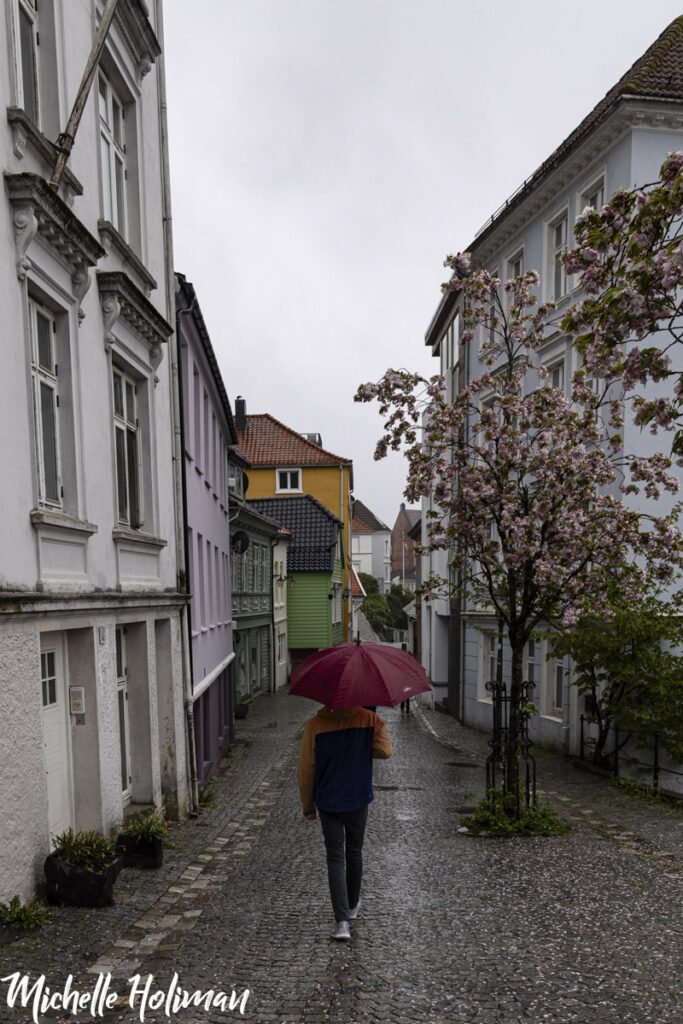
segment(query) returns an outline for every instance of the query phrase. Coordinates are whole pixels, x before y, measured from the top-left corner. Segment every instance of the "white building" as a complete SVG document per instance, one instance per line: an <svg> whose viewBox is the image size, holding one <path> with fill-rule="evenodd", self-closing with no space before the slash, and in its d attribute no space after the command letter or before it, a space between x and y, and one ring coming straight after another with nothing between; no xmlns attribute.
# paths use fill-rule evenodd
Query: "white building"
<svg viewBox="0 0 683 1024"><path fill-rule="evenodd" d="M181 464L174 446L173 288L166 151L160 3L120 0L95 74L66 171L58 191L50 186L57 153L54 143L66 126L90 52L100 13L95 1L8 0L0 27L0 95L8 116L0 137L5 196L0 201L0 293L3 305L2 374L0 381L0 465L3 479L0 557L0 711L4 725L0 742L0 811L4 825L0 854L0 900L29 896L50 847L50 835L70 827L107 831L131 804L165 804L169 813L181 813L187 802L183 649L184 568L179 481L172 468Z"/></svg>
<svg viewBox="0 0 683 1024"><path fill-rule="evenodd" d="M379 593L388 593L391 586L391 530L380 520L359 499L353 499L352 535L352 566L356 573L365 573L375 577L378 583Z"/></svg>
<svg viewBox="0 0 683 1024"><path fill-rule="evenodd" d="M292 532L282 527L277 536L277 540L272 550L273 600L273 629L274 667L273 687L276 691L287 684L289 678L290 660L288 649L287 604L288 549L292 538Z"/></svg>
<svg viewBox="0 0 683 1024"><path fill-rule="evenodd" d="M666 153L683 148L683 18L676 20L570 135L488 221L468 248L476 266L483 267L505 280L531 268L541 272L541 298L557 301L560 314L581 297L578 282L566 274L556 256L572 242L575 219L586 206L600 207L617 189L655 181ZM468 724L488 730L491 725L491 705L484 683L495 677L497 652L496 623L488 612L465 603L451 620L450 663L447 654L448 630L434 628L434 618L445 610L435 602L431 615L423 610L422 635L423 664L440 684L444 665L448 665L448 694L450 710ZM526 653L524 677L537 682L533 700L541 714L532 720L533 738L577 752L580 740L580 717L585 708L570 685L569 664L546 659L546 644L530 641ZM452 394L484 371L477 358L477 340L461 349L458 297L448 293L442 300L427 331L426 342L438 359ZM568 337L556 332L539 355L554 385L568 391L578 357ZM653 438L627 422L625 429L625 450L642 454L652 450ZM663 497L651 511L664 515L672 504ZM430 569L426 558L423 573Z"/></svg>

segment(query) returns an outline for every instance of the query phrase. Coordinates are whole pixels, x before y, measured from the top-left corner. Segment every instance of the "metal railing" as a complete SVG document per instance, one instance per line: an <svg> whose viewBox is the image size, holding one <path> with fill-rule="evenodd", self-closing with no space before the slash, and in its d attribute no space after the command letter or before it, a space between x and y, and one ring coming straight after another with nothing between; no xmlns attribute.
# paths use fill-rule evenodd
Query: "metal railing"
<svg viewBox="0 0 683 1024"><path fill-rule="evenodd" d="M622 767L628 766L639 771L652 773L652 787L657 790L660 785L660 775L667 774L683 778L683 771L665 766L661 764L659 733L655 732L647 732L629 730L620 732L619 728L616 726L610 729L609 737L612 745L610 750L601 754L600 763L611 770L615 776L619 776ZM581 714L580 719L580 760L585 761L590 760L597 764L595 756L596 738L588 735L586 727L592 723L592 719ZM625 747L631 739L649 739L648 746L652 761L644 761L631 752L624 752Z"/></svg>
<svg viewBox="0 0 683 1024"><path fill-rule="evenodd" d="M492 736L488 744L491 750L486 762L486 789L495 789L499 780L502 784L503 792L508 793L508 745L511 741L509 730L509 714L510 696L506 682L491 681L484 684L492 697L493 723ZM523 714L520 718L517 755L522 761L519 774L524 783L524 790L526 807L535 806L537 801L536 786L536 759L531 755L528 728L529 718ZM521 705L530 703L534 687L534 682L524 681L521 685ZM516 797L519 805L521 787L517 787Z"/></svg>

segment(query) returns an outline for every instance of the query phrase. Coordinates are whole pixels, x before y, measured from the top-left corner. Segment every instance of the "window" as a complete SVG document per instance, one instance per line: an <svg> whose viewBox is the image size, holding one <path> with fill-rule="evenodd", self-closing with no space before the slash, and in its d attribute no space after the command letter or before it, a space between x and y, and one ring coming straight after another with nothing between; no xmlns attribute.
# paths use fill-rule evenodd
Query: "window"
<svg viewBox="0 0 683 1024"><path fill-rule="evenodd" d="M584 210L587 206L597 211L600 211L604 205L605 187L605 179L603 173L582 189L579 198L578 206L580 211Z"/></svg>
<svg viewBox="0 0 683 1024"><path fill-rule="evenodd" d="M546 383L551 386L564 393L564 359L553 363L547 367L548 373L546 379Z"/></svg>
<svg viewBox="0 0 683 1024"><path fill-rule="evenodd" d="M276 493L291 492L301 492L301 469L276 469Z"/></svg>
<svg viewBox="0 0 683 1024"><path fill-rule="evenodd" d="M200 626L204 628L207 620L206 611L206 599L204 569L204 539L202 535L197 532L197 581L199 594Z"/></svg>
<svg viewBox="0 0 683 1024"><path fill-rule="evenodd" d="M61 491L59 457L58 411L59 401L57 382L58 369L55 344L56 326L53 316L35 301L29 299L29 330L30 336L34 416L36 440L36 459L38 471L39 497L42 504L61 507Z"/></svg>
<svg viewBox="0 0 683 1024"><path fill-rule="evenodd" d="M143 524L140 484L140 457L139 426L137 414L137 386L135 381L116 367L113 367L113 395L118 517L119 523L134 528L140 528Z"/></svg>
<svg viewBox="0 0 683 1024"><path fill-rule="evenodd" d="M341 623L342 619L342 607L341 586L337 583L333 584L332 597L332 624L335 625Z"/></svg>
<svg viewBox="0 0 683 1024"><path fill-rule="evenodd" d="M41 653L41 676L42 698L42 706L45 708L57 705L55 651L45 651Z"/></svg>
<svg viewBox="0 0 683 1024"><path fill-rule="evenodd" d="M278 663L283 663L286 657L285 634L282 632L278 632L277 637L277 659Z"/></svg>
<svg viewBox="0 0 683 1024"><path fill-rule="evenodd" d="M20 65L19 82L21 93L20 104L25 112L35 125L39 126L39 92L37 50L38 42L37 19L37 7L36 0L20 0L18 7L19 47Z"/></svg>
<svg viewBox="0 0 683 1024"><path fill-rule="evenodd" d="M564 673L562 661L555 661L553 665L552 688L552 695L553 709L561 714L563 706L563 691Z"/></svg>
<svg viewBox="0 0 683 1024"><path fill-rule="evenodd" d="M130 784L131 780L130 767L130 740L128 710L128 681L125 628L120 627L116 629L116 676L118 717L120 749L121 782L124 804L130 801Z"/></svg>
<svg viewBox="0 0 683 1024"><path fill-rule="evenodd" d="M100 139L102 170L102 195L103 217L113 225L123 237L127 237L127 220L125 182L127 178L126 151L124 132L124 107L104 73L100 71L98 76Z"/></svg>
<svg viewBox="0 0 683 1024"><path fill-rule="evenodd" d="M524 271L524 256L523 249L520 249L509 258L508 258L506 266L506 279L515 279L521 276Z"/></svg>
<svg viewBox="0 0 683 1024"><path fill-rule="evenodd" d="M568 288L567 275L560 257L567 247L567 228L568 220L567 215L565 211L559 218L549 225L549 276L551 284L551 297L557 301L567 293Z"/></svg>
<svg viewBox="0 0 683 1024"><path fill-rule="evenodd" d="M498 635L494 632L480 632L480 673L478 691L479 699L491 700L490 692L486 688L486 684L497 681L498 655Z"/></svg>
<svg viewBox="0 0 683 1024"><path fill-rule="evenodd" d="M228 491L229 495L239 499L243 498L243 474L241 469L230 462L228 465Z"/></svg>
<svg viewBox="0 0 683 1024"><path fill-rule="evenodd" d="M201 472L203 467L202 458L201 423L200 384L200 379L198 371L195 366L193 374L193 402L194 424L194 448L193 452L196 469Z"/></svg>
<svg viewBox="0 0 683 1024"><path fill-rule="evenodd" d="M526 652L526 671L525 678L529 683L534 684L537 678L536 673L536 644L534 639L529 639L527 643Z"/></svg>

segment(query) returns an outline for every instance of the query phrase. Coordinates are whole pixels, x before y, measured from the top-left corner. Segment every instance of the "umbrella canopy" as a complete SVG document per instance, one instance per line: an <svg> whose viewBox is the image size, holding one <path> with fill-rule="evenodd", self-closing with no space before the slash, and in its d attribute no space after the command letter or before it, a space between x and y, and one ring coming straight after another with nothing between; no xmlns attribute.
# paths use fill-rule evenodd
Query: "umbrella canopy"
<svg viewBox="0 0 683 1024"><path fill-rule="evenodd" d="M312 698L331 708L351 707L361 705L394 706L418 693L432 690L424 670L410 654L391 646L378 643L344 643L312 654L295 669L291 677L290 694Z"/></svg>

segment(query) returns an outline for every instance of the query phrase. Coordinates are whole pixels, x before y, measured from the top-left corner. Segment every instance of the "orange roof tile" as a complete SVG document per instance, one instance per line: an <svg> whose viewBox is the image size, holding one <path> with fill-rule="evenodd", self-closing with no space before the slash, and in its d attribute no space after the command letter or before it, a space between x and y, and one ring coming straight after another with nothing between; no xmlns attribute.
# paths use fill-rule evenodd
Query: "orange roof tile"
<svg viewBox="0 0 683 1024"><path fill-rule="evenodd" d="M352 580L352 597L365 597L366 594L359 580L355 570L353 569L351 570Z"/></svg>
<svg viewBox="0 0 683 1024"><path fill-rule="evenodd" d="M280 422L269 414L249 414L247 418L247 429L238 431L238 450L249 459L253 466L297 466L351 465L353 461L327 451Z"/></svg>
<svg viewBox="0 0 683 1024"><path fill-rule="evenodd" d="M358 517L354 516L352 520L352 533L372 533L373 529L363 522Z"/></svg>

